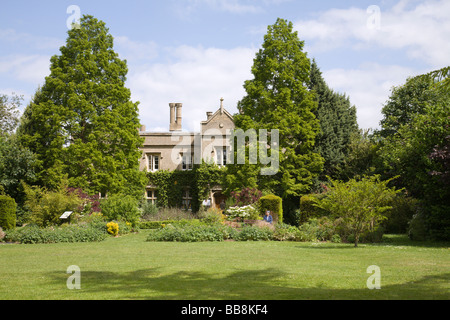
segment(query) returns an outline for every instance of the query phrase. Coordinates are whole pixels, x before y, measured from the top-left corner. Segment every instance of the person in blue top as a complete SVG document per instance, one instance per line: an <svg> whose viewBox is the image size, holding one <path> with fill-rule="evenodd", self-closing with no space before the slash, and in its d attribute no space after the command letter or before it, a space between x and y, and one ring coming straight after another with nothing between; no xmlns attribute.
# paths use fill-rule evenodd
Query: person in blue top
<svg viewBox="0 0 450 320"><path fill-rule="evenodd" d="M264 217L264 221L268 223L272 224L273 220L271 213L269 210L267 210L265 215Z"/></svg>

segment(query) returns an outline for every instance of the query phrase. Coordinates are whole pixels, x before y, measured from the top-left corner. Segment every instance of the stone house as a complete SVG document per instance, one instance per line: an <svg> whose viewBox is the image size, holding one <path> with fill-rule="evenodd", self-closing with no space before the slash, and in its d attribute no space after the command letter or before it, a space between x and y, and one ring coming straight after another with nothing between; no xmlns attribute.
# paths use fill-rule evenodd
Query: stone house
<svg viewBox="0 0 450 320"><path fill-rule="evenodd" d="M231 149L229 139L231 132L235 128L233 116L223 107L223 97L220 101L220 107L216 112L206 112L206 120L200 122L200 132L187 132L182 129L182 111L183 105L180 103L169 103L170 119L168 132L147 132L144 125L140 130L140 135L144 140L140 162L140 169L148 172L153 171L166 170L170 171L177 170L192 170L194 164L201 164L202 160L209 162L214 161L218 166L223 166L227 165ZM224 197L221 192L222 188L218 186L211 186L211 190L209 199L205 199L205 204L213 206L219 206ZM154 185L147 185L145 196L147 200L156 203L158 198L158 186ZM191 199L190 191L187 189L183 197L183 202L187 208Z"/></svg>

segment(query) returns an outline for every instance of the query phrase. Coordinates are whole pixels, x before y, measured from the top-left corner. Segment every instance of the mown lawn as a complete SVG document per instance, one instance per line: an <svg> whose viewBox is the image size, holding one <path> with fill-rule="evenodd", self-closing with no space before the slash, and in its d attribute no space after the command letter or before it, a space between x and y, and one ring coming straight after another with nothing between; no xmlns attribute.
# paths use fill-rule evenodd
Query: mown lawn
<svg viewBox="0 0 450 320"><path fill-rule="evenodd" d="M361 244L357 249L350 244L280 242L162 243L145 241L148 231L94 243L27 245L0 244L0 299L39 300L109 299L208 300L282 300L319 299L450 299L450 252L448 244L430 244L412 243L402 236L390 236L390 242L379 244ZM69 290L65 284L69 276L66 271L70 265L78 265L81 271L81 290ZM381 290L369 290L366 285L369 275L366 271L370 265L377 265L381 271Z"/></svg>

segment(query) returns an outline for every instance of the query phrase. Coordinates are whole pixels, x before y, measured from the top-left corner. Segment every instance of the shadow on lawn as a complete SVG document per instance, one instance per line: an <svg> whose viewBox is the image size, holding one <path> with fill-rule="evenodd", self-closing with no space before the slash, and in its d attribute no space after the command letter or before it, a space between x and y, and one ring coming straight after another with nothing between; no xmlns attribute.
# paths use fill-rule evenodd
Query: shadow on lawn
<svg viewBox="0 0 450 320"><path fill-rule="evenodd" d="M450 273L434 276L427 276L418 281L397 285L384 286L379 290L368 290L363 283L365 289L345 289L327 288L323 282L312 288L301 288L289 286L288 276L276 269L238 271L227 275L199 272L177 272L170 274L161 274L158 269L146 269L125 273L120 273L97 271L81 271L81 290L76 290L82 295L86 294L91 299L96 299L97 294L102 299L136 299L177 300L306 300L310 299L319 300L327 300L338 299L342 300L401 299L419 299L448 300L450 296L449 290L443 289L443 285L450 283ZM59 272L54 272L49 275L52 282L56 282L65 286L68 276L64 276Z"/></svg>

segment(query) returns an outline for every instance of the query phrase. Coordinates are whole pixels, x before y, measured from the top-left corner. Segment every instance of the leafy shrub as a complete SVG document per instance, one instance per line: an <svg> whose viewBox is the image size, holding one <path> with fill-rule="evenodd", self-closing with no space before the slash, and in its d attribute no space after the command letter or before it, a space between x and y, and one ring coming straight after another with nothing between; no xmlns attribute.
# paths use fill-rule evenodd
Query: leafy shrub
<svg viewBox="0 0 450 320"><path fill-rule="evenodd" d="M216 208L210 208L205 212L203 212L200 216L201 220L205 222L206 223L211 224L220 223L224 221L225 220L225 216L222 213L222 211Z"/></svg>
<svg viewBox="0 0 450 320"><path fill-rule="evenodd" d="M102 229L89 225L65 225L58 227L39 228L37 225L27 225L27 226L8 231L5 238L7 241L16 242L24 244L50 243L69 242L94 242L103 240L107 237L104 224Z"/></svg>
<svg viewBox="0 0 450 320"><path fill-rule="evenodd" d="M273 240L282 241L300 241L302 236L300 231L297 227L282 223L278 223L277 225L276 223L275 229L273 233Z"/></svg>
<svg viewBox="0 0 450 320"><path fill-rule="evenodd" d="M119 225L117 223L113 222L110 222L106 224L107 230L108 233L114 236L117 236L119 232Z"/></svg>
<svg viewBox="0 0 450 320"><path fill-rule="evenodd" d="M148 220L152 217L156 216L157 215L159 211L157 206L149 201L142 201L139 207L140 211L141 211L140 216L141 214L141 219Z"/></svg>
<svg viewBox="0 0 450 320"><path fill-rule="evenodd" d="M222 240L227 239L234 233L228 227L218 224L214 225L201 225L197 226L193 225L183 226L185 227L168 226L164 228L151 231L147 238L147 241L164 241L187 242L219 241L224 241Z"/></svg>
<svg viewBox="0 0 450 320"><path fill-rule="evenodd" d="M141 221L139 224L139 228L142 229L158 229L163 227L163 225L171 224L176 222L176 220L164 220L162 221Z"/></svg>
<svg viewBox="0 0 450 320"><path fill-rule="evenodd" d="M138 227L133 227L131 223L130 222L122 221L118 221L116 222L118 225L118 234L119 236L127 234L134 231Z"/></svg>
<svg viewBox="0 0 450 320"><path fill-rule="evenodd" d="M418 200L406 196L402 194L398 194L392 201L390 204L392 207L388 215L388 218L384 224L387 233L403 234L407 232L409 222L417 211L418 207Z"/></svg>
<svg viewBox="0 0 450 320"><path fill-rule="evenodd" d="M80 199L82 203L80 207L79 207L77 211L81 212L84 214L99 213L101 211L99 199L99 195L98 194L94 195L90 195L83 191L82 189L78 188L67 188L68 193L70 193L74 194Z"/></svg>
<svg viewBox="0 0 450 320"><path fill-rule="evenodd" d="M333 234L331 238L331 242L334 243L340 243L342 242L341 238L339 234Z"/></svg>
<svg viewBox="0 0 450 320"><path fill-rule="evenodd" d="M276 222L282 223L283 221L283 217L282 200L280 197L273 195L268 195L264 196L259 199L260 207L260 214L264 215L265 211L270 210L272 213L273 221Z"/></svg>
<svg viewBox="0 0 450 320"><path fill-rule="evenodd" d="M252 226L244 226L241 231L236 234L235 239L235 240L240 241L267 241L272 240L273 236L273 231L269 228L264 228Z"/></svg>
<svg viewBox="0 0 450 320"><path fill-rule="evenodd" d="M116 194L118 195L113 195L102 201L101 204L102 214L109 220L123 220L132 224L133 228L137 225L140 217L140 212L138 208L139 203L136 199L129 195L124 195Z"/></svg>
<svg viewBox="0 0 450 320"><path fill-rule="evenodd" d="M360 236L366 232L375 230L380 223L387 218L387 212L392 208L390 204L399 190L392 189L387 186L391 180L381 181L379 175L367 176L359 180L352 179L347 182L336 181L332 181L332 185L326 195L320 202L320 207L330 212L334 218L341 218L346 225L350 228L354 237L354 242L356 247L360 239Z"/></svg>
<svg viewBox="0 0 450 320"><path fill-rule="evenodd" d="M299 228L301 235L301 239L304 241L330 241L336 232L336 227L334 223L330 219L326 217L316 218L311 219L306 223L300 226Z"/></svg>
<svg viewBox="0 0 450 320"><path fill-rule="evenodd" d="M417 214L415 214L409 223L408 232L408 236L411 240L418 241L423 241L427 239L428 235L428 229L426 225L426 220L424 215L420 212Z"/></svg>
<svg viewBox="0 0 450 320"><path fill-rule="evenodd" d="M306 223L309 219L314 218L318 218L326 214L326 211L325 211L318 206L321 198L324 196L320 194L308 194L310 195L305 195L300 198L300 224Z"/></svg>
<svg viewBox="0 0 450 320"><path fill-rule="evenodd" d="M82 200L74 193L69 192L67 188L61 187L55 191L48 191L47 189L36 186L31 187L24 185L24 188L26 196L25 206L30 212L30 218L31 222L41 227L53 226L62 224L64 222L59 217L66 211L76 211L78 207L82 204Z"/></svg>
<svg viewBox="0 0 450 320"><path fill-rule="evenodd" d="M16 210L17 206L15 200L12 198L8 196L4 195L0 195L0 227L7 230L8 229L14 229L16 225Z"/></svg>

